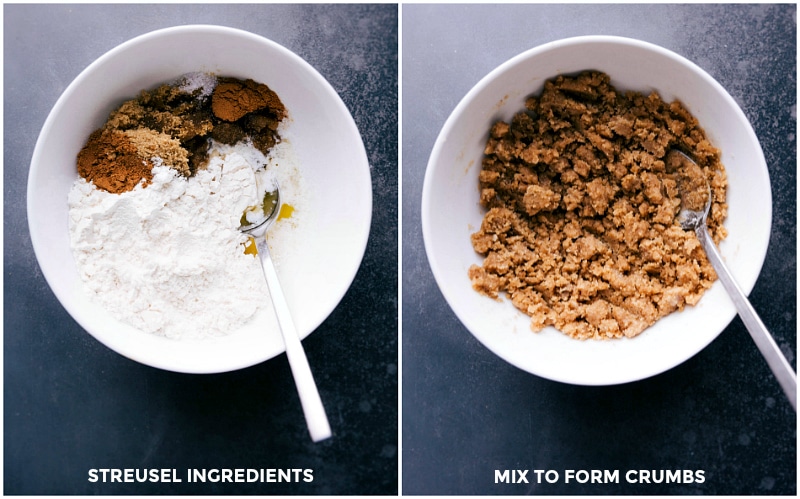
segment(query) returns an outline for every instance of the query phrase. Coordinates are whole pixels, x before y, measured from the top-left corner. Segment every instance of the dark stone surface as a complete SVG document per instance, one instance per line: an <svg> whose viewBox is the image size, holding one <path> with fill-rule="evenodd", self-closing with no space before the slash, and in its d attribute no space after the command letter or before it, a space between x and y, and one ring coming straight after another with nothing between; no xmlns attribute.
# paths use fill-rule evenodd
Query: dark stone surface
<svg viewBox="0 0 800 499"><path fill-rule="evenodd" d="M397 278L398 7L394 5L5 5L4 10L4 142L4 490L6 494L397 494L398 461L397 420L398 405ZM353 285L336 310L304 343L335 433L335 437L318 445L310 442L285 355L241 371L215 375L176 374L140 365L107 349L82 330L59 304L45 282L34 257L27 228L25 193L29 163L40 127L62 91L92 61L119 43L149 31L174 25L195 23L218 24L244 29L268 37L300 55L324 75L343 98L362 133L371 167L374 196L372 230L365 257ZM90 468L254 468L313 468L312 483L214 484L105 484L87 482Z"/></svg>
<svg viewBox="0 0 800 499"><path fill-rule="evenodd" d="M424 168L440 129L460 99L486 74L506 60L530 48L552 40L587 34L621 35L655 43L683 55L703 67L731 93L751 121L765 153L773 187L773 224L769 252L750 299L796 370L796 6L789 5L403 5L403 153L402 313L403 391L403 494L743 494L796 495L796 416L738 317L712 344L686 363L651 379L612 387L579 387L548 381L518 370L492 354L461 325L440 294L426 260L419 220ZM627 484L624 474L627 470L684 470L704 470L705 483ZM531 470L528 484L494 484L494 469L557 470L562 477L556 484L537 484ZM598 484L563 483L567 470L620 470L619 483Z"/></svg>

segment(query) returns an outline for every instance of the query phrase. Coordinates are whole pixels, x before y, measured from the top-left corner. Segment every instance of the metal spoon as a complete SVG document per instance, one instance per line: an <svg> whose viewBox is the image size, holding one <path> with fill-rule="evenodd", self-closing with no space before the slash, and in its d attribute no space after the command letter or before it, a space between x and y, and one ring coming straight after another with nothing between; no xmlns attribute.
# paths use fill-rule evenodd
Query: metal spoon
<svg viewBox="0 0 800 499"><path fill-rule="evenodd" d="M316 442L329 438L332 434L328 420L303 347L293 322L290 311L281 288L277 273L270 255L266 237L266 233L277 218L280 210L280 194L277 184L274 192L267 193L266 198L272 196L273 202L264 202L263 218L239 227L241 231L252 236L255 241L262 270L266 279L285 345L287 356L312 440Z"/></svg>
<svg viewBox="0 0 800 499"><path fill-rule="evenodd" d="M706 179L703 186L694 185L689 188L695 191L685 191L681 187L681 210L677 219L684 230L694 230L721 282L731 298L742 320L754 341L785 393L795 412L797 392L796 374L778 347L774 340L725 264L707 229L707 219L713 199L710 185ZM668 154L675 155L672 160L682 167L700 168L691 158L679 150L673 150ZM704 201L703 205L698 205L698 201ZM678 184L684 187L684 181ZM700 192L696 191L699 186Z"/></svg>

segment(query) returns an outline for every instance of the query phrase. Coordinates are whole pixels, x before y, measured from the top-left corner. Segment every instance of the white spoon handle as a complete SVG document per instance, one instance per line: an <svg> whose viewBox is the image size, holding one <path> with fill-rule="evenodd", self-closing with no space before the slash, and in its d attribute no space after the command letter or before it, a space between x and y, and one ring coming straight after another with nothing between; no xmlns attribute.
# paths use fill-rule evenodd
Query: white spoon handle
<svg viewBox="0 0 800 499"><path fill-rule="evenodd" d="M743 322L789 400L792 407L796 412L797 385L795 372L782 353L764 324L728 269L707 230L704 223L695 230L701 242L711 263L724 287L731 298Z"/></svg>
<svg viewBox="0 0 800 499"><path fill-rule="evenodd" d="M293 322L290 311L281 288L265 237L261 236L257 240L257 247L263 272L266 279L285 345L287 356L312 440L316 442L329 438L332 434L328 419L310 368L307 358Z"/></svg>

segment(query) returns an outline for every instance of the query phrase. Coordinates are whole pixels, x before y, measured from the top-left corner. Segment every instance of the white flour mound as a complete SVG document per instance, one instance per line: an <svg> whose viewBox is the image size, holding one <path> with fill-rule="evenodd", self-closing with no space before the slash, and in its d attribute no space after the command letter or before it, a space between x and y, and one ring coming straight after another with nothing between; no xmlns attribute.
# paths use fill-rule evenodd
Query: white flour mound
<svg viewBox="0 0 800 499"><path fill-rule="evenodd" d="M155 166L152 183L145 188L140 185L131 191L120 194L107 193L81 178L76 181L69 194L70 230L72 249L83 280L91 296L117 318L143 331L173 338L203 338L229 334L251 319L261 307L268 306L269 295L257 258L242 252L247 237L238 231L241 213L257 200L253 169L245 156L230 148L219 155L213 155L206 169L187 179L167 167Z"/></svg>

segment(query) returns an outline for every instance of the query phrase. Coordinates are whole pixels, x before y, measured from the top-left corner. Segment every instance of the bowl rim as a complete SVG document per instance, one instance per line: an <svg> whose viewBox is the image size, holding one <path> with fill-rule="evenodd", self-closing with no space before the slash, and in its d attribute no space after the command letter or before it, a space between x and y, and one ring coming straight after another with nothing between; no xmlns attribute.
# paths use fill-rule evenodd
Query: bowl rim
<svg viewBox="0 0 800 499"><path fill-rule="evenodd" d="M457 296L451 295L447 285L447 276L442 268L443 260L432 245L433 236L431 223L432 185L437 165L451 131L474 99L479 95L496 79L510 69L532 58L553 50L572 46L603 43L631 46L640 49L653 52L670 59L691 70L708 84L726 101L745 127L745 132L756 147L755 153L769 183L769 172L761 145L750 122L739 105L721 84L697 64L679 54L653 43L633 38L613 35L582 35L545 42L526 50L501 63L480 79L461 99L448 117L441 129L431 151L424 176L421 203L422 233L426 256L437 286L451 309L463 327L484 346L506 362L531 374L547 379L568 384L588 386L608 386L628 383L652 377L672 369L695 356L719 336L736 316L735 308L731 310L723 328L715 334L708 337L697 350L666 367L653 367L634 376L613 376L603 379L578 379L558 373L545 373L512 359L496 345L490 343L472 329L470 320L458 306ZM756 264L757 276L752 283L739 284L748 295L762 271L768 248L772 222L772 208L764 222L766 235L765 248ZM573 74L573 71L562 71L542 77L546 80L561 74ZM771 191L767 191L766 203L772 207Z"/></svg>
<svg viewBox="0 0 800 499"><path fill-rule="evenodd" d="M347 284L332 303L320 313L320 317L306 333L299 331L302 340L318 329L321 325L340 304L352 285L363 262L369 241L372 222L373 200L370 164L362 136L353 116L337 91L325 77L305 59L281 44L264 36L243 29L213 24L186 24L161 28L141 33L118 44L106 51L81 70L61 93L49 112L39 132L29 164L26 191L26 210L28 230L37 263L46 282L62 306L82 329L95 339L118 354L145 365L169 371L196 374L210 374L234 371L252 366L271 359L285 351L282 342L277 352L260 355L252 354L238 361L229 361L226 365L208 368L189 362L147 358L139 352L122 350L122 342L111 341L106 335L94 332L87 324L87 319L82 315L77 316L65 306L62 295L66 292L60 288L54 275L42 261L45 242L41 239L43 232L34 227L35 200L36 180L42 173L43 146L67 103L76 91L98 68L136 45L163 37L204 34L228 36L244 39L248 42L267 47L279 56L300 67L311 75L339 111L347 129L354 134L358 147L351 152L358 160L361 181L366 191L363 201L363 212L358 222L359 236L351 245L359 251L353 255L357 263L347 274Z"/></svg>

